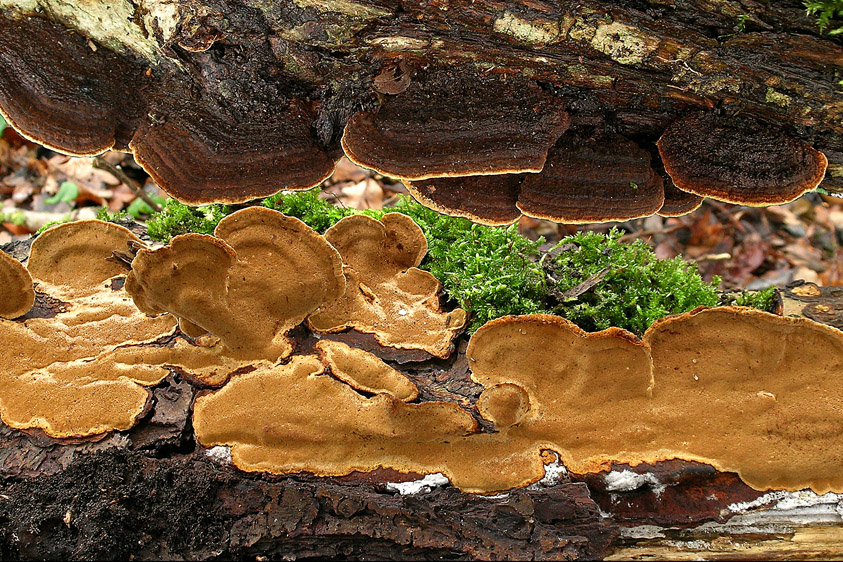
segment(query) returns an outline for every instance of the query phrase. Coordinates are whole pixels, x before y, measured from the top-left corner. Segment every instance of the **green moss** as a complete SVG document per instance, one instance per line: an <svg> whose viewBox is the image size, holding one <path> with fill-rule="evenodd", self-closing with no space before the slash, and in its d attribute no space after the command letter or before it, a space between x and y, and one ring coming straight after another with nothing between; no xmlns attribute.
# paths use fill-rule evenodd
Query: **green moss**
<svg viewBox="0 0 843 562"><path fill-rule="evenodd" d="M556 304L551 308L552 312L568 319L588 331L601 330L613 326L623 328L640 335L656 320L668 315L686 312L702 305L713 306L718 304L717 279L711 284L702 280L695 266L684 261L679 257L668 260L657 259L652 249L640 240L627 244L620 242L621 232L614 229L607 235L591 232L583 232L564 239L554 248L562 251L555 255L552 249L545 262ZM593 286L583 285L589 281L593 282Z"/></svg>
<svg viewBox="0 0 843 562"><path fill-rule="evenodd" d="M761 310L770 311L773 307L776 294L776 287L772 287L759 291L743 291L739 293L725 295L721 300L721 304L728 305L735 305L755 308Z"/></svg>
<svg viewBox="0 0 843 562"><path fill-rule="evenodd" d="M123 210L111 213L106 206L97 210L96 219L101 221L114 223L129 220L133 219L126 210Z"/></svg>
<svg viewBox="0 0 843 562"><path fill-rule="evenodd" d="M843 0L810 0L802 2L806 8L808 15L817 15L817 24L822 34L828 30L829 35L843 34L843 25L835 25L831 20L838 19L843 19Z"/></svg>
<svg viewBox="0 0 843 562"><path fill-rule="evenodd" d="M148 234L153 239L164 242L175 236L192 232L212 235L215 227L223 217L231 212L230 208L224 205L212 205L196 207L192 207L182 204L170 198L165 204L160 213L155 213L147 223Z"/></svg>
<svg viewBox="0 0 843 562"><path fill-rule="evenodd" d="M22 226L26 224L26 217L23 212L19 211L15 211L8 213L0 212L0 222L13 224L18 226Z"/></svg>
<svg viewBox="0 0 843 562"><path fill-rule="evenodd" d="M52 227L58 225L67 223L72 221L71 215L69 214L58 220L51 221L45 224L38 229L35 234L37 235L42 233Z"/></svg>

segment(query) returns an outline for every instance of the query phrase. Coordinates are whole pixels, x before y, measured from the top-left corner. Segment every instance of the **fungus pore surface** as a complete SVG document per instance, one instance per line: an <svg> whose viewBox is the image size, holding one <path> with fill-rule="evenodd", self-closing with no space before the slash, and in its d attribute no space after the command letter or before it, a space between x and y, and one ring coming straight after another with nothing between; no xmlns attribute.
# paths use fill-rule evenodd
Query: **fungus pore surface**
<svg viewBox="0 0 843 562"><path fill-rule="evenodd" d="M324 305L307 319L309 326L316 332L335 332L350 328L373 334L382 345L406 349L420 349L439 357L447 357L453 349L452 340L464 327L467 319L467 313L459 308L447 313L442 311L439 302L440 283L433 275L417 268L427 250L427 243L421 228L409 217L400 213L387 213L380 221L364 215L345 217L325 232L325 238L342 256L347 283L343 295L338 299Z"/></svg>
<svg viewBox="0 0 843 562"><path fill-rule="evenodd" d="M0 320L0 413L6 425L20 429L38 428L55 437L78 437L131 427L146 410L149 393L144 387L158 383L169 372L157 362L149 362L147 353L157 351L151 342L173 334L176 320L170 316L148 317L140 312L122 288L126 265L107 259L115 252L125 252L127 242L137 239L122 227L97 221L84 221L52 227L33 242L29 263L39 291L62 301L63 305L53 317L24 317L16 321Z"/></svg>
<svg viewBox="0 0 843 562"><path fill-rule="evenodd" d="M26 314L32 306L35 299L32 278L28 270L19 262L0 250L0 318L13 319Z"/></svg>
<svg viewBox="0 0 843 562"><path fill-rule="evenodd" d="M308 471L323 475L339 475L380 466L421 473L442 472L462 491L489 493L525 485L543 476L542 449L557 451L569 470L581 473L599 470L614 462L635 464L677 458L709 463L721 470L736 471L753 488L813 489L819 493L843 490L839 468L843 459L835 446L843 429L838 378L843 369L843 333L807 320L784 318L750 309L723 307L697 310L658 321L641 340L618 328L587 334L568 321L549 315L506 317L488 323L473 335L467 351L473 379L485 387L477 402L479 413L494 423L494 433L481 433L464 410L440 403L406 404L385 393L367 399L339 380L323 375L323 366L315 357L297 357L288 365L267 368L238 377L217 393L197 399L195 427L202 445L231 445L234 463L242 469L281 473Z"/></svg>
<svg viewBox="0 0 843 562"><path fill-rule="evenodd" d="M190 335L198 336L201 329L217 337L234 358L275 361L290 354L293 346L285 334L319 306L340 296L345 288L340 255L325 239L299 220L263 207L249 207L225 217L217 226L214 237L198 234L188 234L173 238L168 246L154 250L141 250L135 258L126 286L139 308L148 313L170 312L182 320Z"/></svg>

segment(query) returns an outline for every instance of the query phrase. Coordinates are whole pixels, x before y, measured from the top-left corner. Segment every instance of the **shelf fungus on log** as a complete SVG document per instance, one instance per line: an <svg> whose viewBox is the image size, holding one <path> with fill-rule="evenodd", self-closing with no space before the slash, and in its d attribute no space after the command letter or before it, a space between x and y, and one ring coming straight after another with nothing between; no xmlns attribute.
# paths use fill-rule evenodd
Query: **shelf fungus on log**
<svg viewBox="0 0 843 562"><path fill-rule="evenodd" d="M308 324L314 331L323 333L340 331L350 328L373 334L381 345L405 349L420 349L438 357L447 358L453 350L452 340L464 327L467 320L467 312L458 308L450 312L442 312L439 301L440 283L432 274L417 268L427 251L427 242L421 229L411 218L399 213L387 213L380 221L364 215L347 216L325 232L326 240L336 248L342 257L347 282L345 291L339 299L326 304L308 317Z"/></svg>
<svg viewBox="0 0 843 562"><path fill-rule="evenodd" d="M473 335L467 350L472 379L485 387L477 402L479 414L494 423L494 432L482 432L466 411L440 401L409 405L386 393L367 398L347 384L324 374L324 365L313 356L296 356L288 365L264 367L234 379L220 391L197 399L194 424L201 445L229 445L235 465L245 470L284 473L306 471L325 476L384 467L406 472L443 472L455 486L466 492L491 493L526 485L544 476L543 450L555 450L568 469L579 474L598 471L616 463L635 465L673 459L705 462L722 471L735 471L753 488L812 489L819 493L843 490L839 468L843 459L836 446L843 426L843 400L839 393L839 376L843 369L843 332L802 319L790 319L738 306L696 310L659 321L641 338L616 328L588 334L562 318L546 315L506 317L489 322Z"/></svg>
<svg viewBox="0 0 843 562"><path fill-rule="evenodd" d="M124 255L131 250L131 245L142 245L142 241L125 227L96 220L83 220L64 224L48 229L33 241L27 266L35 281L43 285L49 285L57 296L62 296L66 291L75 296L100 291L102 284L115 276L128 273L128 265L114 257L115 253Z"/></svg>
<svg viewBox="0 0 843 562"><path fill-rule="evenodd" d="M356 390L372 394L387 393L404 402L410 402L418 398L418 387L404 375L388 365L375 355L340 342L328 340L321 340L316 344L316 349L331 371L336 377Z"/></svg>
<svg viewBox="0 0 843 562"><path fill-rule="evenodd" d="M663 206L659 209L658 214L664 217L678 217L692 212L700 207L705 198L694 194L683 191L674 186L671 180L664 181L664 190L665 200Z"/></svg>
<svg viewBox="0 0 843 562"><path fill-rule="evenodd" d="M332 174L340 154L329 154L318 143L311 128L316 117L303 101L295 99L288 104L262 108L259 114L228 118L223 108L203 100L195 100L190 103L179 101L183 108L158 111L159 119L143 123L133 137L131 146L137 160L170 195L190 205L215 202L236 203L271 195L283 189L308 189L318 185Z"/></svg>
<svg viewBox="0 0 843 562"><path fill-rule="evenodd" d="M445 177L540 171L544 165L548 150L570 124L561 99L544 92L533 82L517 77L493 77L477 75L455 76L449 72L440 72L413 79L407 91L386 99L377 111L356 113L348 122L341 142L346 154L354 162L389 176L410 180Z"/></svg>
<svg viewBox="0 0 843 562"><path fill-rule="evenodd" d="M139 308L150 314L168 312L188 322L194 334L202 329L218 337L235 358L275 361L290 354L293 346L285 334L321 305L339 297L345 288L340 255L325 239L299 220L262 207L249 207L225 217L216 228L214 237L198 234L188 234L173 238L168 246L154 250L140 250L134 260L126 286Z"/></svg>
<svg viewBox="0 0 843 562"><path fill-rule="evenodd" d="M137 240L129 231L118 226L97 221L83 221L52 227L33 242L29 261L30 271L38 284L38 291L61 305L51 314L27 315L15 321L0 320L0 415L6 424L17 429L40 429L54 437L82 437L116 429L129 429L147 410L149 394L145 387L156 384L169 373L155 361L147 361L147 353L156 349L152 343L174 333L176 321L168 316L150 318L140 312L122 288L127 266L107 259L115 252L125 252L127 241Z"/></svg>
<svg viewBox="0 0 843 562"><path fill-rule="evenodd" d="M80 156L95 155L112 148L125 150L133 131L144 111L137 98L137 93L143 90L146 78L141 67L127 58L104 48L93 51L82 35L72 34L63 26L39 17L31 17L15 21L0 17L3 28L3 48L0 52L0 113L23 135L41 144L68 154Z"/></svg>
<svg viewBox="0 0 843 562"><path fill-rule="evenodd" d="M389 394L380 394L367 398L343 382L324 373L325 367L317 356L292 356L288 364L263 367L233 379L220 390L197 398L194 407L193 425L199 442L206 447L221 445L231 446L232 460L237 467L247 471L264 471L276 473L307 472L322 476L341 475L356 470L369 471L379 466L392 467L405 472L416 471L420 464L426 471L437 472L447 460L441 455L442 443L460 438L476 430L477 424L470 414L451 403L439 402L408 404Z"/></svg>
<svg viewBox="0 0 843 562"><path fill-rule="evenodd" d="M28 270L19 262L0 250L0 318L14 319L27 313L33 305L35 298L32 278Z"/></svg>
<svg viewBox="0 0 843 562"><path fill-rule="evenodd" d="M651 215L662 208L665 198L662 180L651 166L649 154L633 142L619 135L604 135L593 138L583 138L565 133L549 152L543 170L538 173L508 174L455 178L451 177L404 182L410 193L423 204L444 213L467 218L486 225L505 225L516 221L521 215L567 223L582 223L627 220Z"/></svg>
<svg viewBox="0 0 843 562"><path fill-rule="evenodd" d="M678 188L691 193L732 203L758 206L786 203L817 187L825 175L827 160L823 154L802 141L789 137L781 132L747 117L722 115L706 112L692 114L679 119L669 126L657 143L666 170Z"/></svg>

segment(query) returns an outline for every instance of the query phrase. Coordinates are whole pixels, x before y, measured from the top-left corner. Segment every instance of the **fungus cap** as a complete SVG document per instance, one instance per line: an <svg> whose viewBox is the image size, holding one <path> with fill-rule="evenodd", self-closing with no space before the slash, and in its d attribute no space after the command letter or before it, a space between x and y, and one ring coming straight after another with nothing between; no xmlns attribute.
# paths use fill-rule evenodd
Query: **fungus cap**
<svg viewBox="0 0 843 562"><path fill-rule="evenodd" d="M817 187L825 175L827 160L823 154L802 141L788 136L749 117L719 115L712 113L695 113L679 119L667 128L657 144L665 169L677 187L683 191L732 203L757 206L786 203Z"/></svg>
<svg viewBox="0 0 843 562"><path fill-rule="evenodd" d="M419 180L439 177L541 171L549 148L568 127L569 121L561 100L543 91L531 81L512 76L492 77L485 75L468 75L455 81L454 72L448 71L415 77L405 92L385 99L377 111L356 113L347 124L341 141L346 154L354 162L388 176L410 180Z"/></svg>
<svg viewBox="0 0 843 562"><path fill-rule="evenodd" d="M115 224L96 220L84 220L57 225L48 229L36 238L32 243L27 266L35 281L52 285L77 295L86 292L93 292L108 279L128 272L128 267L118 260L111 259L115 252L125 252L132 243L143 245L142 241L126 228Z"/></svg>
<svg viewBox="0 0 843 562"><path fill-rule="evenodd" d="M217 226L214 237L195 233L174 237L168 246L154 250L141 250L135 258L126 287L140 309L152 313L167 311L182 319L189 335L201 335L202 329L218 337L233 353L256 359L276 360L289 354L293 349L285 334L319 306L340 296L345 287L340 255L318 234L299 220L263 207L250 207L227 216Z"/></svg>
<svg viewBox="0 0 843 562"><path fill-rule="evenodd" d="M374 394L384 393L389 394L404 402L410 402L418 398L418 387L404 375L391 367L374 355L365 351L351 347L341 342L322 339L317 343L316 348L322 358L335 376L356 390Z"/></svg>
<svg viewBox="0 0 843 562"><path fill-rule="evenodd" d="M22 264L4 252L0 251L0 318L13 319L26 314L34 304L35 294L30 273Z"/></svg>
<svg viewBox="0 0 843 562"><path fill-rule="evenodd" d="M382 345L406 349L420 349L438 357L447 357L453 349L452 341L465 325L468 316L461 308L447 313L441 310L439 299L440 283L433 275L416 267L425 255L427 246L425 237L419 226L409 217L400 213L387 213L380 221L364 215L353 215L340 220L325 233L325 237L339 252L344 262L347 281L346 290L340 298L323 306L308 317L308 325L316 332L335 332L350 328L374 334L377 341Z"/></svg>

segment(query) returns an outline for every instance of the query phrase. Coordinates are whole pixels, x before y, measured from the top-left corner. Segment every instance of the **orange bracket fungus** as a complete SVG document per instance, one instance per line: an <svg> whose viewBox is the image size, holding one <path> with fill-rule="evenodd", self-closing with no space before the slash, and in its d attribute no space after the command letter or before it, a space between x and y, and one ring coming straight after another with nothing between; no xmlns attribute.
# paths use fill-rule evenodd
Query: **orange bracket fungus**
<svg viewBox="0 0 843 562"><path fill-rule="evenodd" d="M140 309L151 314L169 312L180 319L192 336L204 331L218 337L237 358L274 360L288 356L293 347L285 334L319 306L340 296L345 288L340 255L322 237L301 221L263 207L249 207L228 216L217 225L214 237L197 234L178 235L166 247L138 252L125 286Z"/></svg>
<svg viewBox="0 0 843 562"><path fill-rule="evenodd" d="M325 305L308 317L308 324L316 332L335 332L350 328L363 332L373 333L381 345L407 349L420 349L439 357L447 357L453 349L452 340L465 326L468 314L459 308L447 313L441 310L439 300L440 283L433 275L417 268L427 251L427 242L421 229L411 218L399 213L387 213L380 221L364 215L355 215L342 219L325 233L325 238L342 256L347 283L343 295L338 299Z"/></svg>
<svg viewBox="0 0 843 562"><path fill-rule="evenodd" d="M464 217L486 225L503 225L512 223L522 215L568 223L582 223L632 219L651 215L663 207L665 196L662 180L651 167L649 154L633 142L619 135L606 135L588 139L565 133L549 152L543 170L538 173L493 175L462 178L438 178L404 183L411 194L423 204L447 214Z"/></svg>
<svg viewBox="0 0 843 562"><path fill-rule="evenodd" d="M463 491L487 493L519 487L540 479L544 472L541 450L556 451L569 469L578 473L597 471L613 462L634 464L678 458L708 463L723 471L735 471L754 488L813 489L819 493L843 490L839 468L843 460L836 446L843 423L843 400L837 391L843 366L843 332L807 320L786 318L737 306L698 310L660 320L640 339L618 328L588 334L562 318L546 315L506 317L486 323L472 338L467 351L473 379L485 387L476 404L481 415L494 423L494 432L482 432L465 410L434 401L411 406L386 393L366 398L341 381L323 374L324 365L311 356L298 356L288 365L264 367L236 378L218 392L196 399L194 427L204 446L230 445L234 463L243 470L283 473L307 471L320 475L340 475L381 466L409 472L442 472Z"/></svg>
<svg viewBox="0 0 843 562"><path fill-rule="evenodd" d="M63 224L47 230L33 241L27 266L34 279L41 284L49 284L56 291L80 295L99 290L103 282L115 276L127 273L129 268L118 261L111 259L114 253L127 251L131 243L142 244L141 240L126 228L115 224L94 220L87 220Z"/></svg>
<svg viewBox="0 0 843 562"><path fill-rule="evenodd" d="M443 442L458 439L476 430L477 424L470 415L453 404L438 402L407 404L389 394L380 394L367 398L342 381L324 374L324 364L315 356L293 356L288 364L261 367L252 372L235 377L219 391L197 398L194 407L193 425L199 442L206 447L221 445L231 446L232 462L243 470L282 473L307 471L321 476L342 475L354 470L369 471L381 466L394 468L407 472L417 470L419 463L429 472L438 472L446 458L440 455Z"/></svg>
<svg viewBox="0 0 843 562"><path fill-rule="evenodd" d="M13 319L26 314L34 304L35 294L30 273L20 262L0 251L0 318Z"/></svg>
<svg viewBox="0 0 843 562"><path fill-rule="evenodd" d="M451 73L443 72L413 79L406 91L385 100L377 111L356 113L348 122L341 142L346 154L354 162L393 177L410 180L418 180L437 177L463 176L538 171L543 168L548 150L570 124L560 99L545 93L533 83L519 78L466 76L455 86Z"/></svg>
<svg viewBox="0 0 843 562"><path fill-rule="evenodd" d="M138 240L127 229L95 220L54 226L33 241L28 265L40 291L64 303L55 316L24 318L17 321L0 320L0 415L7 425L18 429L39 428L54 437L78 437L131 427L146 410L149 394L144 387L158 383L169 372L156 362L148 362L147 352L158 349L147 344L172 334L177 324L171 316L147 317L138 310L122 288L122 280L127 271L126 266L108 259L115 252L124 252L128 242Z"/></svg>
<svg viewBox="0 0 843 562"><path fill-rule="evenodd" d="M824 155L804 142L787 136L782 133L747 117L719 115L712 113L696 113L679 119L669 126L657 143L665 168L679 189L702 196L745 205L765 205L786 203L817 187L825 175L828 160Z"/></svg>
<svg viewBox="0 0 843 562"><path fill-rule="evenodd" d="M418 398L418 389L414 383L401 373L392 368L376 356L362 350L351 347L341 342L322 340L316 344L316 349L335 376L356 390L374 394L383 393L390 394L400 400L410 402Z"/></svg>

